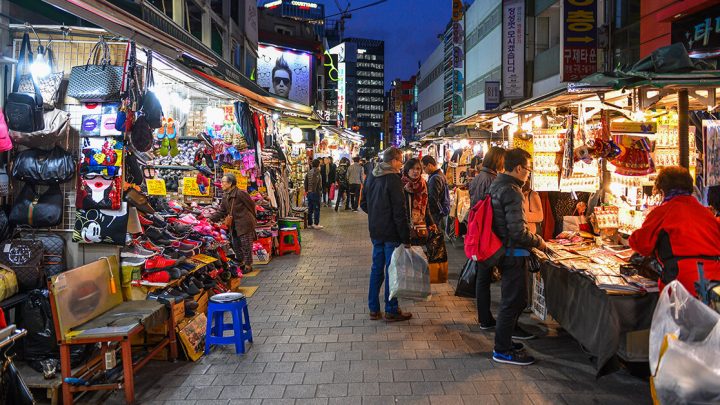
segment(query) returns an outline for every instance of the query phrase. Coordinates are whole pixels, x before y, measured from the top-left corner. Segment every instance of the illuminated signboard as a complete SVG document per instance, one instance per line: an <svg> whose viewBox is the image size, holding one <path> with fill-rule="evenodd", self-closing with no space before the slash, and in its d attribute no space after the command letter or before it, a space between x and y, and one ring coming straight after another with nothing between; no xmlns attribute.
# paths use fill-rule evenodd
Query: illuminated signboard
<svg viewBox="0 0 720 405"><path fill-rule="evenodd" d="M264 7L267 8L273 8L278 6L282 4L282 0L277 0L265 4Z"/></svg>
<svg viewBox="0 0 720 405"><path fill-rule="evenodd" d="M561 81L577 81L597 71L597 13L598 9L596 0L563 0L563 40Z"/></svg>
<svg viewBox="0 0 720 405"><path fill-rule="evenodd" d="M308 9L311 8L318 8L318 4L309 2L299 1L291 1L291 5L299 7Z"/></svg>
<svg viewBox="0 0 720 405"><path fill-rule="evenodd" d="M402 132L402 113L400 112L396 112L395 115L395 144L397 145L401 145L403 139Z"/></svg>
<svg viewBox="0 0 720 405"><path fill-rule="evenodd" d="M525 35L525 0L505 0L503 3L503 23L502 27L503 31L502 47L503 51L502 72L502 85L503 95L505 99L519 99L524 97Z"/></svg>

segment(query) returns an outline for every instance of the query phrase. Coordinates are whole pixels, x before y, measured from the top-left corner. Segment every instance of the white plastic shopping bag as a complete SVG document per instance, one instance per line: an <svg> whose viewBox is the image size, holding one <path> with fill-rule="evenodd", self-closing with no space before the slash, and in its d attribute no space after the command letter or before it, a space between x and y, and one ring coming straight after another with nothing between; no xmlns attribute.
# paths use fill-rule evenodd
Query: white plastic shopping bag
<svg viewBox="0 0 720 405"><path fill-rule="evenodd" d="M420 300L427 300L431 297L430 277L427 260L421 247L415 246L408 248L401 245L394 250L388 270L390 291L389 298L404 298Z"/></svg>
<svg viewBox="0 0 720 405"><path fill-rule="evenodd" d="M664 288L654 313L650 332L649 353L650 370L653 375L651 382L654 402L658 404L720 404L720 315L694 297L677 281L673 281Z"/></svg>

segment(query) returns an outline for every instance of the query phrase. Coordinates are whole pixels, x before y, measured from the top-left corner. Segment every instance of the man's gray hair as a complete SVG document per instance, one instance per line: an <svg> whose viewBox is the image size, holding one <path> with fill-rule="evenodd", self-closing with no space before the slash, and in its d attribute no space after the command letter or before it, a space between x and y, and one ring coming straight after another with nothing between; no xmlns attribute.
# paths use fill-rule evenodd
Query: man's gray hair
<svg viewBox="0 0 720 405"><path fill-rule="evenodd" d="M385 163L390 163L393 159L398 159L402 160L402 152L400 149L393 147L388 147L383 153L382 161Z"/></svg>
<svg viewBox="0 0 720 405"><path fill-rule="evenodd" d="M229 183L231 183L232 186L236 186L237 184L237 180L235 175L231 173L226 173L222 176L225 178L226 178Z"/></svg>

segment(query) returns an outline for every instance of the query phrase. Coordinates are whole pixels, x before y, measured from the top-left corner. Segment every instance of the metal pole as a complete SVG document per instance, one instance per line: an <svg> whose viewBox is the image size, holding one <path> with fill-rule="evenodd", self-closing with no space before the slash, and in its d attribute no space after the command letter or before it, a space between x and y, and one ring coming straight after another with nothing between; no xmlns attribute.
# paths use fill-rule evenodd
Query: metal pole
<svg viewBox="0 0 720 405"><path fill-rule="evenodd" d="M679 149L679 166L689 169L689 116L688 118L689 110L689 104L688 89L682 89L678 91L678 131L679 143L678 141Z"/></svg>

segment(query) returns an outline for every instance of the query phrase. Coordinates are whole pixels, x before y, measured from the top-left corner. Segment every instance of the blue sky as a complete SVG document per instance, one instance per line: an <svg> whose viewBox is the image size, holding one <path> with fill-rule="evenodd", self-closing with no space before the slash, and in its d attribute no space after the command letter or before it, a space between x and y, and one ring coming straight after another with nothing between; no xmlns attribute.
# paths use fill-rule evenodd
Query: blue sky
<svg viewBox="0 0 720 405"><path fill-rule="evenodd" d="M418 62L427 58L439 42L437 35L443 32L451 16L452 0L389 0L384 3L353 12L352 18L346 21L345 37L359 37L384 40L386 61L385 72L386 89L395 78L407 79L418 71ZM334 0L316 0L316 2L325 4L325 15L335 14L339 11ZM373 2L376 0L350 0L350 10ZM337 0L344 9L349 0Z"/></svg>

